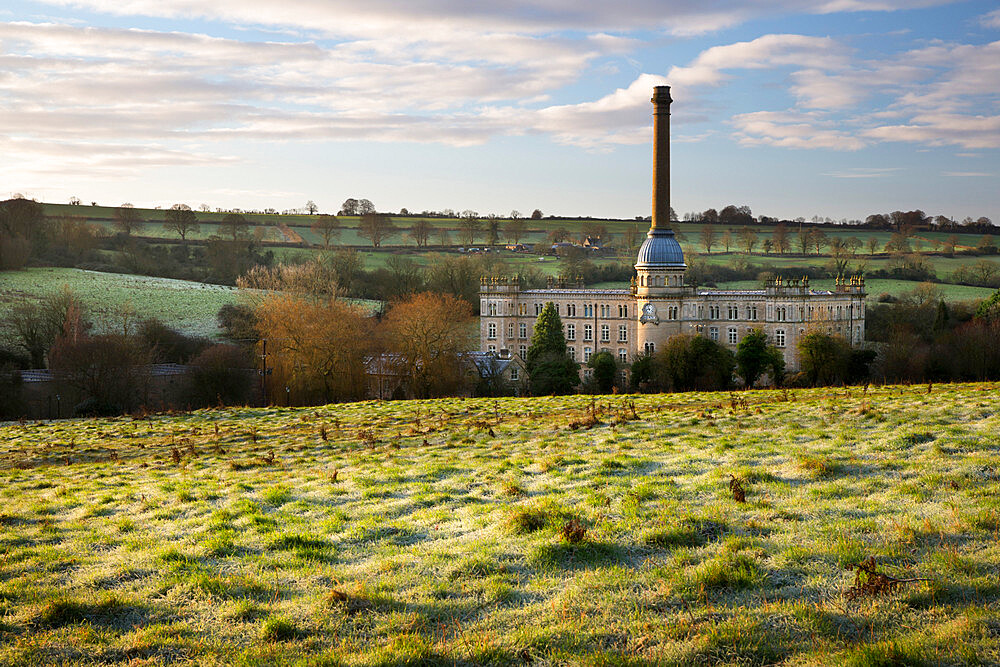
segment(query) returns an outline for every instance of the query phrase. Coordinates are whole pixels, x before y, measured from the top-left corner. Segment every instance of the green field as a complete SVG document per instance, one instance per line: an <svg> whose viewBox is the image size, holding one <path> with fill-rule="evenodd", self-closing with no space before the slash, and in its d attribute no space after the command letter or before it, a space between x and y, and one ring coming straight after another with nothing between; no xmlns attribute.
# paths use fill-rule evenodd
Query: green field
<svg viewBox="0 0 1000 667"><path fill-rule="evenodd" d="M171 416L0 425L0 664L240 664L244 665L565 664L763 664L832 665L998 664L1000 660L1000 497L998 384L976 384L643 396L585 397L372 402L311 408L226 409ZM852 566L874 557L876 573L856 580ZM730 490L731 475L743 485L745 503Z"/></svg>
<svg viewBox="0 0 1000 667"><path fill-rule="evenodd" d="M66 268L32 268L18 271L0 272L0 340L9 340L10 332L6 314L15 304L24 300L35 303L47 296L67 287L82 300L89 318L93 321L98 332L121 327L121 309L129 307L135 310L140 318L158 318L169 326L189 335L213 337L219 333L216 314L223 305L238 302L239 292L236 288L188 281L124 274L114 274Z"/></svg>

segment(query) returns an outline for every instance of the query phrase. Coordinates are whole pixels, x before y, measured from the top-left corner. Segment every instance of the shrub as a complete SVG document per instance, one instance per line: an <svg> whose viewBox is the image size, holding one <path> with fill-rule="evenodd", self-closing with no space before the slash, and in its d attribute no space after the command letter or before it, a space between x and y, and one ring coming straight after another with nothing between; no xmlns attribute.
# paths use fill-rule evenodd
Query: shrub
<svg viewBox="0 0 1000 667"><path fill-rule="evenodd" d="M169 328L158 319L152 318L143 321L138 328L137 335L143 346L151 352L154 359L159 362L184 364L207 348L210 344L206 339L188 336Z"/></svg>
<svg viewBox="0 0 1000 667"><path fill-rule="evenodd" d="M253 394L253 386L255 378L252 374L251 364L244 349L238 346L219 344L206 349L191 361L187 376L187 400L191 405L201 407L216 405L245 405L251 401Z"/></svg>

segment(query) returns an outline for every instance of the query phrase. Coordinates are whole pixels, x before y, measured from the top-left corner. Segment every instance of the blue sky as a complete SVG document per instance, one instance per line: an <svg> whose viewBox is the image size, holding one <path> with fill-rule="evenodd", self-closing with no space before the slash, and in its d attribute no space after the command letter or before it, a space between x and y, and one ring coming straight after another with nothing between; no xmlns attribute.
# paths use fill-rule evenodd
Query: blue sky
<svg viewBox="0 0 1000 667"><path fill-rule="evenodd" d="M18 192L43 200L166 206L180 202L195 206L292 209L311 199L331 213L348 197L370 198L381 211L471 209L481 213L541 210L548 214L624 217L650 214L650 89L663 82L673 87L672 197L679 214L733 203L750 206L755 214L860 219L871 213L913 208L957 218L1000 215L1000 3L935 0L637 0L627 3L587 0L491 2L360 0L7 0L0 11L0 195Z"/></svg>

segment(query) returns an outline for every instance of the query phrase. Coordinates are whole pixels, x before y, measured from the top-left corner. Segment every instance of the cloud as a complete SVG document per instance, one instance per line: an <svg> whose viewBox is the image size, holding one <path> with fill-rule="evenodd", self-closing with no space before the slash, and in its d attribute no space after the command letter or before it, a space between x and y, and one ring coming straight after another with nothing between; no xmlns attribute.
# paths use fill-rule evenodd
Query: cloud
<svg viewBox="0 0 1000 667"><path fill-rule="evenodd" d="M837 124L815 112L800 112L792 111L780 112L763 111L735 115L731 122L736 128L736 140L743 145L766 145L800 149L815 149L819 148L843 151L854 151L865 147L866 143L849 132L838 129Z"/></svg>
<svg viewBox="0 0 1000 667"><path fill-rule="evenodd" d="M960 171L946 171L942 173L943 175L957 177L993 177L994 174L986 172Z"/></svg>
<svg viewBox="0 0 1000 667"><path fill-rule="evenodd" d="M979 22L982 26L990 28L1000 28L1000 9L997 9L979 17Z"/></svg>
<svg viewBox="0 0 1000 667"><path fill-rule="evenodd" d="M412 2L387 0L250 0L45 0L49 5L84 8L111 15L206 19L253 26L294 27L325 35L378 38L390 35L413 35L430 42L443 41L458 33L514 33L540 35L556 31L615 32L658 30L680 35L701 34L734 26L749 20L794 13L821 14L868 11L892 11L947 4L954 0L767 0L750 4L742 0L673 0L669 4L658 0L637 0L624 4L595 0L513 0L503 2L458 2L454 0L423 0Z"/></svg>
<svg viewBox="0 0 1000 667"><path fill-rule="evenodd" d="M951 114L923 114L914 116L910 124L880 126L864 131L864 136L882 141L915 143L932 146L957 145L967 149L1000 148L1000 115L991 116Z"/></svg>
<svg viewBox="0 0 1000 667"><path fill-rule="evenodd" d="M849 168L849 169L833 172L829 172L824 175L836 178L851 179L859 179L880 178L891 174L899 170L899 168Z"/></svg>

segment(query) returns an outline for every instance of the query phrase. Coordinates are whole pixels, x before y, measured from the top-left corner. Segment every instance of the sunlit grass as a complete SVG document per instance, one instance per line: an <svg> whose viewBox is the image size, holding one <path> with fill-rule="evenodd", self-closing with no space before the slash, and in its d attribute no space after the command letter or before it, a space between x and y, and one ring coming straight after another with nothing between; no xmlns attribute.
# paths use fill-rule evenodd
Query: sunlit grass
<svg viewBox="0 0 1000 667"><path fill-rule="evenodd" d="M746 408L726 394L635 396L638 419L610 425L622 397L598 397L602 426L571 430L587 413L590 397L373 402L299 409L226 409L169 416L1 425L0 435L0 663L453 664L598 663L871 664L1000 663L1000 495L998 384L901 387L748 392ZM920 578L885 597L849 601L842 595L855 579L850 567L870 556L892 577ZM741 481L747 498L738 504L728 486L732 476ZM183 438L185 454L175 463L170 449Z"/></svg>

